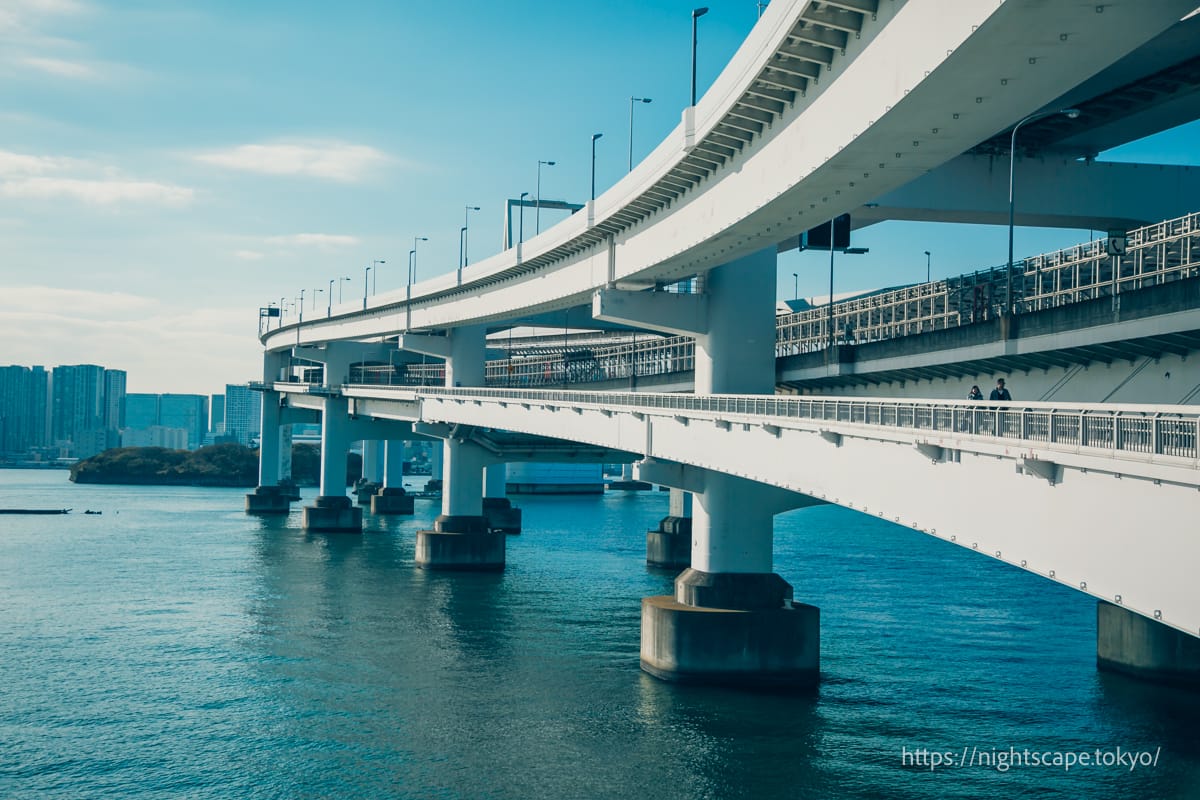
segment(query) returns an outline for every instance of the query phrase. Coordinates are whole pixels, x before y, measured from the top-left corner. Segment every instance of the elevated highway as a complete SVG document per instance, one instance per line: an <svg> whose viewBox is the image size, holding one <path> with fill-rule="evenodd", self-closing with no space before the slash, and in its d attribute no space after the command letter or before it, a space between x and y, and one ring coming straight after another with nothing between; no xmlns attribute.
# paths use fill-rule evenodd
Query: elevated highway
<svg viewBox="0 0 1200 800"><path fill-rule="evenodd" d="M803 231L911 185L1054 103L1175 26L1194 8L1194 0L1089 4L974 0L946 3L929 0L781 0L772 4L712 88L640 166L573 217L457 276L444 276L317 319L295 321L264 333L263 412L260 489L247 498L248 511L287 511L278 494L281 426L299 410L319 410L322 422L322 495L303 514L309 530L361 531L361 514L343 493L344 456L352 440L380 439L392 444L423 435L443 439L443 514L417 536L416 563L427 569L502 569L505 539L490 530L484 512L494 466L504 459L473 434L479 430L513 430L641 458L642 475L695 498L691 519L668 518L658 532L682 537L688 556L673 595L642 600L642 667L669 680L793 686L814 682L819 672L819 611L798 601L772 564L773 514L817 502L842 502L966 544L1101 597L1098 657L1102 664L1165 680L1200 682L1200 602L1189 582L1196 544L1186 525L1198 508L1195 417L1187 409L1036 406L975 409L949 403L832 403L777 398L776 254ZM486 388L486 334L491 330L538 323L570 328L647 330L693 340L691 396L519 392ZM417 391L349 385L353 365L387 363L397 350L444 362L446 389ZM323 365L317 387L294 383L293 356ZM693 277L697 292L645 291ZM1136 529L1146 548L1129 542Z"/></svg>

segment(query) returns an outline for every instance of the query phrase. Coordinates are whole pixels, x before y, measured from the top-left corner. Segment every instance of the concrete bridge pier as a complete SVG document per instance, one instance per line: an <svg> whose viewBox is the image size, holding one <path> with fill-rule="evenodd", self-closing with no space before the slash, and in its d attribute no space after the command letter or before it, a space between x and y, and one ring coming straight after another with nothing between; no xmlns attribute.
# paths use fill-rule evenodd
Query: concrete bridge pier
<svg viewBox="0 0 1200 800"><path fill-rule="evenodd" d="M657 529L648 530L646 534L646 562L652 566L673 569L687 568L691 559L692 533L692 495L682 490L671 488L669 496L669 514L659 522Z"/></svg>
<svg viewBox="0 0 1200 800"><path fill-rule="evenodd" d="M485 467L484 492L482 504L483 515L486 517L489 530L509 534L520 534L522 527L522 514L521 509L513 506L507 495L507 464L497 463Z"/></svg>
<svg viewBox="0 0 1200 800"><path fill-rule="evenodd" d="M269 389L262 392L260 439L259 483L254 492L245 495L245 511L249 514L263 515L288 514L290 510L291 491L286 491L279 485L281 450L281 394ZM280 377L279 373L282 368L282 358L279 354L269 353L264 357L264 384L269 387ZM287 460L290 466L290 449Z"/></svg>
<svg viewBox="0 0 1200 800"><path fill-rule="evenodd" d="M413 497L407 493L403 486L404 441L389 439L384 442L384 450L382 484L370 500L370 509L373 514L390 515L413 514L415 506Z"/></svg>
<svg viewBox="0 0 1200 800"><path fill-rule="evenodd" d="M1099 669L1128 675L1150 682L1200 689L1200 638L1191 635L1107 601L1099 601L1097 609L1097 665Z"/></svg>
<svg viewBox="0 0 1200 800"><path fill-rule="evenodd" d="M658 678L678 682L793 689L815 685L819 674L820 611L814 606L793 602L793 588L772 570L773 514L816 502L801 495L732 476L664 462L648 462L639 472L654 483L683 484L695 492L692 526L691 565L675 579L674 594L643 598L640 658L642 669Z"/></svg>
<svg viewBox="0 0 1200 800"><path fill-rule="evenodd" d="M314 505L303 507L302 528L313 531L362 533L362 509L354 506L346 492L346 479L347 457L351 441L350 422L347 399L340 395L328 395L323 400L320 481L320 491Z"/></svg>
<svg viewBox="0 0 1200 800"><path fill-rule="evenodd" d="M361 478L355 483L354 494L359 505L370 506L372 498L382 486L383 478L383 460L382 456L383 444L380 440L368 439L362 441L362 471Z"/></svg>
<svg viewBox="0 0 1200 800"><path fill-rule="evenodd" d="M442 513L436 518L432 529L417 531L415 558L417 566L428 569L455 570L502 570L505 562L505 535L491 531L483 510L483 471L489 460L488 452L451 429L443 443ZM486 326L465 326L451 330L445 337L405 334L399 338L400 349L442 357L446 362L446 382L449 387L483 386L484 382Z"/></svg>

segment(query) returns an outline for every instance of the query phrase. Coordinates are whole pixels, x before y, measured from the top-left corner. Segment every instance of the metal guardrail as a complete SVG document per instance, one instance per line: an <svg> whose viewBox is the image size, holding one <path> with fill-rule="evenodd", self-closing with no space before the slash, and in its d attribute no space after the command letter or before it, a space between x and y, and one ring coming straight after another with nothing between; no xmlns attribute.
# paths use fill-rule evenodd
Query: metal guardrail
<svg viewBox="0 0 1200 800"><path fill-rule="evenodd" d="M740 395L696 395L672 393L636 393L474 388L431 388L413 392L419 396L487 399L500 402L528 400L544 404L560 403L614 408L709 412L724 415L824 421L981 437L993 439L1083 449L1092 454L1155 461L1169 460L1173 463L1200 466L1200 411L1185 411L1175 406L1152 406L991 402L984 406L975 401L916 401L901 399L828 398ZM374 385L358 385L358 389L388 389ZM396 390L413 391L404 387L389 387Z"/></svg>

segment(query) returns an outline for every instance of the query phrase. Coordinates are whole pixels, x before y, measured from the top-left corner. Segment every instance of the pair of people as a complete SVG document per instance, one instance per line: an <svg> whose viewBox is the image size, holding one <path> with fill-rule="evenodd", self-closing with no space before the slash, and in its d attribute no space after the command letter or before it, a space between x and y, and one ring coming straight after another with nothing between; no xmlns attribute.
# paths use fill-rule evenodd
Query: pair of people
<svg viewBox="0 0 1200 800"><path fill-rule="evenodd" d="M988 399L995 401L1010 401L1013 399L1005 384L1005 380L1002 378L997 380L996 388L992 390ZM982 400L983 398L981 391L977 385L973 385L971 388L967 398L969 400Z"/></svg>

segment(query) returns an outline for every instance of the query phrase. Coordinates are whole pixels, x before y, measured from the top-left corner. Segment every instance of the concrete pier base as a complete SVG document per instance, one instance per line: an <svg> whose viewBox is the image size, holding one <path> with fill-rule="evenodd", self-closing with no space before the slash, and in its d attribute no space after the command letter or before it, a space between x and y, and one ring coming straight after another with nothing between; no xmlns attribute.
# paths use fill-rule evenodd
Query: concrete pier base
<svg viewBox="0 0 1200 800"><path fill-rule="evenodd" d="M657 529L646 531L646 561L648 565L665 568L685 568L690 566L692 530L692 519L688 517L668 516L661 520Z"/></svg>
<svg viewBox="0 0 1200 800"><path fill-rule="evenodd" d="M520 534L522 527L522 512L520 508L513 507L509 499L501 497L483 497L482 502L482 512L490 531L511 534Z"/></svg>
<svg viewBox="0 0 1200 800"><path fill-rule="evenodd" d="M647 491L653 488L651 484L643 481L635 480L615 480L607 483L607 489L611 491Z"/></svg>
<svg viewBox="0 0 1200 800"><path fill-rule="evenodd" d="M339 495L317 497L314 506L303 507L302 527L307 530L322 532L362 533L362 509L354 506L348 496Z"/></svg>
<svg viewBox="0 0 1200 800"><path fill-rule="evenodd" d="M364 479L361 479L354 484L353 492L359 505L364 506L368 506L372 504L372 499L377 493L382 486L378 483Z"/></svg>
<svg viewBox="0 0 1200 800"><path fill-rule="evenodd" d="M381 515L398 515L413 514L415 502L413 497L407 494L403 488L395 487L380 488L370 499L370 507L371 513Z"/></svg>
<svg viewBox="0 0 1200 800"><path fill-rule="evenodd" d="M798 689L815 685L819 676L819 608L791 602L792 588L776 574L711 574L688 568L675 581L675 595L644 598L642 604L641 669L661 679L677 682L738 686L747 688Z"/></svg>
<svg viewBox="0 0 1200 800"><path fill-rule="evenodd" d="M425 569L471 571L498 571L504 569L506 535L489 531L486 516L453 516L441 515L435 519L433 530L421 530L417 532L414 560L417 566Z"/></svg>
<svg viewBox="0 0 1200 800"><path fill-rule="evenodd" d="M1200 688L1200 639L1106 601L1099 601L1097 607L1097 665L1099 669L1126 674L1147 681L1168 685Z"/></svg>
<svg viewBox="0 0 1200 800"><path fill-rule="evenodd" d="M291 495L278 486L258 486L253 493L248 493L245 497L245 513L266 515L273 514L289 514Z"/></svg>

